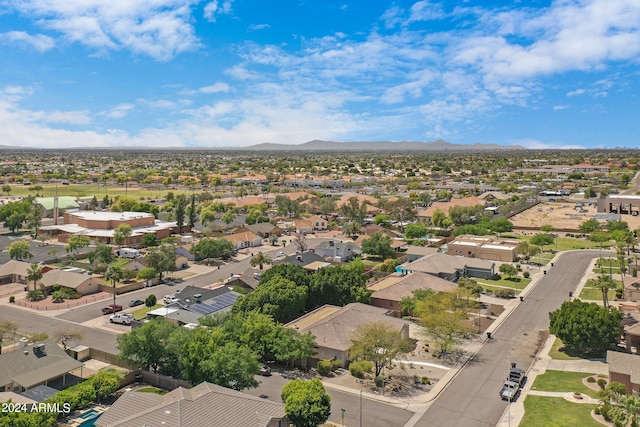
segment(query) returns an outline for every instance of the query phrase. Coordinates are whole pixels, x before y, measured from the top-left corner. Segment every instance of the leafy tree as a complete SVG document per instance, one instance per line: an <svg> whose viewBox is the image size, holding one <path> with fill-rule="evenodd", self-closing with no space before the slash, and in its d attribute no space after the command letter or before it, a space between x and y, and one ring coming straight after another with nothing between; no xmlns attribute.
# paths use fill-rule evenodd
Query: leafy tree
<svg viewBox="0 0 640 427"><path fill-rule="evenodd" d="M361 230L361 225L354 221L350 221L352 222L349 222L345 225L343 230L344 234L350 237L353 236L360 234Z"/></svg>
<svg viewBox="0 0 640 427"><path fill-rule="evenodd" d="M374 224L379 225L385 228L389 228L391 225L391 219L390 215L386 214L379 214L374 217Z"/></svg>
<svg viewBox="0 0 640 427"><path fill-rule="evenodd" d="M302 210L302 207L299 200L292 200L284 195L277 195L275 199L275 203L277 206L277 213L280 215L285 216L289 218L298 218Z"/></svg>
<svg viewBox="0 0 640 427"><path fill-rule="evenodd" d="M218 239L208 238L204 238L191 248L190 252L195 255L200 259L204 259L208 260L221 257L230 257L235 253L235 249L232 243L223 238Z"/></svg>
<svg viewBox="0 0 640 427"><path fill-rule="evenodd" d="M221 220L225 223L227 228L229 227L229 223L230 224L235 220L237 215L232 211L227 211L221 216Z"/></svg>
<svg viewBox="0 0 640 427"><path fill-rule="evenodd" d="M285 405L285 412L289 420L297 427L316 427L326 422L331 414L331 397L327 394L321 381L317 379L313 379L309 381L299 380L294 380L288 383L283 387L282 394L282 399Z"/></svg>
<svg viewBox="0 0 640 427"><path fill-rule="evenodd" d="M468 318L468 311L475 303L469 292L463 289L453 292L440 292L420 300L416 302L416 311L419 317L419 322L425 329L426 334L432 339L439 348L440 352L440 356L444 356L452 347L458 343L471 332L471 328L463 323Z"/></svg>
<svg viewBox="0 0 640 427"><path fill-rule="evenodd" d="M449 209L449 217L454 225L459 226L472 223L479 221L483 213L483 208L480 204L476 206L454 206Z"/></svg>
<svg viewBox="0 0 640 427"><path fill-rule="evenodd" d="M315 337L309 332L302 335L294 329L285 327L280 325L273 332L269 347L269 350L277 361L282 362L302 361L315 354L314 348L316 345Z"/></svg>
<svg viewBox="0 0 640 427"><path fill-rule="evenodd" d="M418 289L413 291L413 295L410 297L405 297L400 301L400 305L402 309L403 314L407 314L411 316L417 315L416 308L417 302L428 298L435 293L430 289Z"/></svg>
<svg viewBox="0 0 640 427"><path fill-rule="evenodd" d="M400 225L400 230L403 231L406 223L415 219L416 217L416 211L412 201L407 198L400 198L394 201L385 203L384 206L385 210L389 213L390 217Z"/></svg>
<svg viewBox="0 0 640 427"><path fill-rule="evenodd" d="M256 311L272 316L276 322L286 323L300 316L304 311L307 298L307 288L303 286L299 286L287 279L276 276L269 281L258 286L255 291L241 297L233 304L233 313Z"/></svg>
<svg viewBox="0 0 640 427"><path fill-rule="evenodd" d="M339 212L350 221L362 224L367 214L366 203L360 203L357 197L351 197L339 208Z"/></svg>
<svg viewBox="0 0 640 427"><path fill-rule="evenodd" d="M149 267L154 268L159 275L161 281L165 272L175 271L176 267L176 255L172 245L163 244L163 245L157 247L151 248L145 257L145 261Z"/></svg>
<svg viewBox="0 0 640 427"><path fill-rule="evenodd" d="M154 294L150 294L145 300L145 306L150 308L155 306L157 302L157 298Z"/></svg>
<svg viewBox="0 0 640 427"><path fill-rule="evenodd" d="M458 287L464 289L468 291L477 298L479 297L483 290L482 286L475 280L470 278L462 277L459 278L457 283Z"/></svg>
<svg viewBox="0 0 640 427"><path fill-rule="evenodd" d="M187 204L185 195L180 194L175 197L174 204L175 212L176 224L178 228L178 233L180 234L182 233L182 229L184 225L184 219L186 212L186 204Z"/></svg>
<svg viewBox="0 0 640 427"><path fill-rule="evenodd" d="M506 218L502 217L494 220L489 223L489 229L499 235L506 232L511 232L513 229L513 224Z"/></svg>
<svg viewBox="0 0 640 427"><path fill-rule="evenodd" d="M192 193L190 204L187 214L188 218L188 225L190 228L194 227L197 219L196 198L194 193Z"/></svg>
<svg viewBox="0 0 640 427"><path fill-rule="evenodd" d="M610 240L610 236L608 233L600 231L593 231L589 236L589 240L598 243L600 243L600 250L602 250L604 243Z"/></svg>
<svg viewBox="0 0 640 427"><path fill-rule="evenodd" d="M358 327L351 338L352 345L349 351L349 356L351 360L366 360L374 363L375 369L375 377L379 376L384 367L391 365L393 359L400 355L407 353L411 348L411 342L400 333L396 328L385 322L375 322Z"/></svg>
<svg viewBox="0 0 640 427"><path fill-rule="evenodd" d="M448 229L453 223L443 210L439 209L435 209L432 215L431 221L434 226L441 229Z"/></svg>
<svg viewBox="0 0 640 427"><path fill-rule="evenodd" d="M367 289L365 279L357 272L345 266L335 266L330 266L320 269L313 274L309 283L309 287L307 303L307 309L312 310L326 304L341 306L354 302L369 303L371 292Z"/></svg>
<svg viewBox="0 0 640 427"><path fill-rule="evenodd" d="M33 254L30 249L31 249L29 242L22 240L18 240L9 244L7 248L10 258L11 259L15 259L19 261L22 261L28 258L33 258Z"/></svg>
<svg viewBox="0 0 640 427"><path fill-rule="evenodd" d="M261 251L250 259L250 264L252 267L259 266L259 269L262 270L265 264L271 264L272 261L270 257L267 256Z"/></svg>
<svg viewBox="0 0 640 427"><path fill-rule="evenodd" d="M89 246L91 242L89 236L81 235L70 235L67 241L67 245L65 245L65 250L68 252L74 252L76 256L79 254L80 249L84 248Z"/></svg>
<svg viewBox="0 0 640 427"><path fill-rule="evenodd" d="M603 351L611 348L615 345L620 334L620 322L623 316L622 312L611 308L602 307L594 303L587 303L577 300L564 302L560 308L550 313L550 332L558 337L567 346L586 351Z"/></svg>
<svg viewBox="0 0 640 427"><path fill-rule="evenodd" d="M589 234L595 231L599 231L601 228L600 224L596 219L592 218L588 220L587 220L581 224L580 223L579 229L581 233Z"/></svg>
<svg viewBox="0 0 640 427"><path fill-rule="evenodd" d="M259 371L260 365L258 355L245 346L241 346L233 342L227 342L225 345L201 362L200 367L207 381L229 388L236 390L240 390L257 387L260 384L255 380L255 376Z"/></svg>
<svg viewBox="0 0 640 427"><path fill-rule="evenodd" d="M387 258L393 255L394 251L391 247L391 241L390 237L381 233L374 233L370 238L363 240L362 245L362 252L368 254L381 257L382 258Z"/></svg>
<svg viewBox="0 0 640 427"><path fill-rule="evenodd" d="M512 278L516 276L517 275L517 271L516 267L512 265L507 263L502 263L499 268L499 272L506 275L510 278Z"/></svg>
<svg viewBox="0 0 640 427"><path fill-rule="evenodd" d="M125 223L118 226L114 231L113 240L116 245L121 246L126 242L127 238L131 236L133 230L132 229L131 225Z"/></svg>
<svg viewBox="0 0 640 427"><path fill-rule="evenodd" d="M48 250L47 253L48 256L53 256L55 261L57 262L58 258L57 259L57 254L58 254L60 250L57 248L52 248Z"/></svg>
<svg viewBox="0 0 640 427"><path fill-rule="evenodd" d="M534 236L530 239L529 243L533 245L541 246L541 247L544 252L544 246L553 244L554 240L552 235L544 233L540 234L538 234Z"/></svg>
<svg viewBox="0 0 640 427"><path fill-rule="evenodd" d="M143 268L137 275L137 279L140 280L144 280L147 287L148 285L149 287L149 281L156 277L157 275L155 268L149 267L145 268Z"/></svg>
<svg viewBox="0 0 640 427"><path fill-rule="evenodd" d="M296 265L281 263L273 266L262 274L260 278L259 285L266 283L276 276L278 276L289 280L300 286L308 287L310 282L311 276L301 267Z"/></svg>
<svg viewBox="0 0 640 427"><path fill-rule="evenodd" d="M128 333L117 336L117 346L119 350L119 358L131 360L137 363L145 369L152 369L155 373L164 366L164 362L169 358L169 354L164 348L169 339L170 333L179 327L171 322L167 322L161 319L155 319L144 324L142 327L133 329Z"/></svg>
<svg viewBox="0 0 640 427"><path fill-rule="evenodd" d="M116 258L113 254L110 246L103 243L98 243L93 251L87 252L87 259L95 266L102 264L109 264L113 262Z"/></svg>
<svg viewBox="0 0 640 427"><path fill-rule="evenodd" d="M18 326L16 322L9 320L2 320L0 323L0 354L2 354L2 347L4 340L13 340L17 334Z"/></svg>
<svg viewBox="0 0 640 427"><path fill-rule="evenodd" d="M87 382L95 389L97 398L98 400L107 398L116 392L120 387L121 376L115 373L104 371L100 371L88 377Z"/></svg>
<svg viewBox="0 0 640 427"><path fill-rule="evenodd" d="M418 222L416 223L408 224L405 229L405 235L406 239L418 239L427 236L428 232L426 225L422 222Z"/></svg>

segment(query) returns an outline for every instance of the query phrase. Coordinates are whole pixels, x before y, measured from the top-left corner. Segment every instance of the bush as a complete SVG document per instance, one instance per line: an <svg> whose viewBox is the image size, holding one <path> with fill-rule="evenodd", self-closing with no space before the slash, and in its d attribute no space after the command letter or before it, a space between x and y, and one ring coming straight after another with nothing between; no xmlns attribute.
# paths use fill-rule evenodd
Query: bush
<svg viewBox="0 0 640 427"><path fill-rule="evenodd" d="M358 362L351 362L349 366L349 370L352 376L359 378L364 378L364 373L369 372L373 369L373 363L368 361L360 361Z"/></svg>
<svg viewBox="0 0 640 427"><path fill-rule="evenodd" d="M601 387L600 388L604 390L606 386L607 383L605 379L600 378L600 379L597 380L597 384Z"/></svg>
<svg viewBox="0 0 640 427"><path fill-rule="evenodd" d="M593 377L588 377L587 380L588 383L595 383L596 381L597 380Z"/></svg>
<svg viewBox="0 0 640 427"><path fill-rule="evenodd" d="M513 298L515 295L515 291L512 289L501 289L494 292L497 297L504 298Z"/></svg>
<svg viewBox="0 0 640 427"><path fill-rule="evenodd" d="M38 301L44 299L44 295L42 291L40 290L32 290L34 291L29 291L27 295L27 298L32 301Z"/></svg>
<svg viewBox="0 0 640 427"><path fill-rule="evenodd" d="M430 379L426 376L423 376L421 379L421 384L423 385L427 385L431 384L431 383Z"/></svg>
<svg viewBox="0 0 640 427"><path fill-rule="evenodd" d="M334 371L338 369L342 366L342 361L338 359L335 359L331 361L331 367L332 371Z"/></svg>
<svg viewBox="0 0 640 427"><path fill-rule="evenodd" d="M372 371L374 366L372 362L368 361L361 361L360 363L362 367L363 371L363 372L368 373Z"/></svg>
<svg viewBox="0 0 640 427"><path fill-rule="evenodd" d="M420 384L420 377L418 375L414 375L413 378L413 383L416 385Z"/></svg>
<svg viewBox="0 0 640 427"><path fill-rule="evenodd" d="M377 376L374 381L377 388L382 388L385 380L383 376Z"/></svg>
<svg viewBox="0 0 640 427"><path fill-rule="evenodd" d="M327 376L332 370L332 363L326 360L322 360L318 362L317 367L318 373L323 376Z"/></svg>
<svg viewBox="0 0 640 427"><path fill-rule="evenodd" d="M10 296L9 301L11 303L15 303L15 296Z"/></svg>
<svg viewBox="0 0 640 427"><path fill-rule="evenodd" d="M528 271L524 271L523 273L523 277L526 279L528 279L530 276L530 272Z"/></svg>

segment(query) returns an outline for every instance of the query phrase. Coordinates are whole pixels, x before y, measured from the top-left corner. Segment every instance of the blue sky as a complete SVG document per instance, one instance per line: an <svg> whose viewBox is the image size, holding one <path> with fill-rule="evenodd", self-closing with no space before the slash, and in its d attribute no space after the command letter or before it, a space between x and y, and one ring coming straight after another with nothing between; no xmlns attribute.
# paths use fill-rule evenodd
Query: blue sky
<svg viewBox="0 0 640 427"><path fill-rule="evenodd" d="M199 0L0 0L0 145L51 148L123 146L168 147L203 147L244 146L267 142L297 144L316 139L340 141L430 141L441 139L457 144L489 143L542 148L640 147L640 61L640 0L469 1Z"/></svg>

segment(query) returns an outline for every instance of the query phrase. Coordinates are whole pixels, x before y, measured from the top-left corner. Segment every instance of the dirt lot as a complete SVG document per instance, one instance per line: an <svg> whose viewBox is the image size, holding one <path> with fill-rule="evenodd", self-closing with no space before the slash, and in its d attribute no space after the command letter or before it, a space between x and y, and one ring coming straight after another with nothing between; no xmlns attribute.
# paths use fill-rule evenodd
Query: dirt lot
<svg viewBox="0 0 640 427"><path fill-rule="evenodd" d="M577 211L575 203L544 202L515 216L510 218L515 227L539 227L548 224L559 229L578 229L580 224L589 219L593 218L597 212L595 206L583 205L581 212ZM628 223L631 230L640 229L640 216L623 215L622 220Z"/></svg>

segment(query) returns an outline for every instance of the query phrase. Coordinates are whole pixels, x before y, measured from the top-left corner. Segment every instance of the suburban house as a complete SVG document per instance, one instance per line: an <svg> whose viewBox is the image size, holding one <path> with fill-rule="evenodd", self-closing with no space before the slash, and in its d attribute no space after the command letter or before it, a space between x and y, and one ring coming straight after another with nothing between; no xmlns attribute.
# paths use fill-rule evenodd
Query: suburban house
<svg viewBox="0 0 640 427"><path fill-rule="evenodd" d="M352 242L343 242L335 240L330 240L326 241L322 241L315 249L315 252L322 257L329 259L329 258L336 262L348 262L356 256L358 256L362 253L360 246Z"/></svg>
<svg viewBox="0 0 640 427"><path fill-rule="evenodd" d="M177 302L158 308L147 313L147 318L161 317L178 325L197 324L200 317L216 313L228 311L238 298L240 294L234 291L228 286L222 286L212 289L208 289L191 286L187 286L178 294L176 294Z"/></svg>
<svg viewBox="0 0 640 427"><path fill-rule="evenodd" d="M447 244L447 253L456 256L460 256L506 262L514 262L518 256L517 248L520 241L511 239L507 240L503 239L499 239L489 236L479 236L466 235L460 236Z"/></svg>
<svg viewBox="0 0 640 427"><path fill-rule="evenodd" d="M43 274L42 278L39 282L42 284L42 288L47 291L50 291L53 286L58 285L73 289L77 292L83 295L87 295L99 292L100 286L105 284L104 279L100 277L81 273L73 271L69 271L57 269L52 269Z"/></svg>
<svg viewBox="0 0 640 427"><path fill-rule="evenodd" d="M417 218L422 221L429 223L431 223L431 219L433 214L436 210L440 210L448 215L449 209L455 206L471 207L480 205L481 206L485 206L485 201L477 197L465 197L467 198L456 199L452 199L446 202L442 201L437 201L433 203L430 207L424 210L417 213Z"/></svg>
<svg viewBox="0 0 640 427"><path fill-rule="evenodd" d="M311 221L307 219L297 219L295 220L294 221L294 225L296 233L300 234L304 234L311 233L314 231L312 221Z"/></svg>
<svg viewBox="0 0 640 427"><path fill-rule="evenodd" d="M330 265L330 263L327 263L324 258L315 252L308 251L301 254L296 254L285 257L281 262L284 263L296 265L301 267L307 270L314 271L316 270L313 268L307 268L310 266L314 266L320 263Z"/></svg>
<svg viewBox="0 0 640 427"><path fill-rule="evenodd" d="M315 365L320 360L339 360L342 367L347 367L349 362L348 352L352 345L351 339L355 331L360 327L377 322L382 322L389 325L407 339L409 335L409 323L389 315L389 310L360 303L352 303L342 307L325 305L289 323L284 326L292 328L303 334L309 332L315 337L316 345L315 350L317 354L306 362Z"/></svg>
<svg viewBox="0 0 640 427"><path fill-rule="evenodd" d="M184 244L175 248L175 252L177 256L181 256L185 257L188 261L196 261L196 255L190 252L193 246L193 244Z"/></svg>
<svg viewBox="0 0 640 427"><path fill-rule="evenodd" d="M27 339L23 337L20 341L20 346L14 350L0 354L0 391L10 391L21 392L35 387L39 385L59 381L59 386L64 387L69 373L84 365L70 356L52 340L48 339L41 343L35 344L29 344Z"/></svg>
<svg viewBox="0 0 640 427"><path fill-rule="evenodd" d="M624 301L631 301L635 302L640 301L640 278L634 277L630 275L626 275L624 279ZM0 281L2 277L0 274Z"/></svg>
<svg viewBox="0 0 640 427"><path fill-rule="evenodd" d="M408 273L418 271L434 275L442 278L446 280L455 281L461 277L471 277L489 279L495 275L495 263L490 261L473 258L467 258L458 256L454 256L438 252L437 253L425 256L415 261L398 266L396 270L403 273Z"/></svg>
<svg viewBox="0 0 640 427"><path fill-rule="evenodd" d="M64 213L64 224L57 224L40 227L40 231L47 232L53 236L57 236L59 242L66 243L69 236L78 234L88 236L94 244L99 243L114 244L113 236L117 227L123 224L128 224L133 228L130 236L122 243L127 246L132 246L140 244L145 234L154 234L160 240L171 235L177 229L176 222L168 222L156 220L153 214L142 212L124 212L75 211L68 211Z"/></svg>
<svg viewBox="0 0 640 427"><path fill-rule="evenodd" d="M231 242L236 250L262 246L262 238L254 233L250 231L246 231L224 236L223 238Z"/></svg>
<svg viewBox="0 0 640 427"><path fill-rule="evenodd" d="M281 236L282 230L276 225L274 225L269 222L262 222L264 223L259 223L245 226L248 230L265 239L269 238L272 235Z"/></svg>
<svg viewBox="0 0 640 427"><path fill-rule="evenodd" d="M448 292L457 290L457 285L452 282L427 273L419 272L414 272L407 275L396 273L385 277L371 284L368 288L372 292L371 299L371 305L385 309L392 312L395 317L403 317L402 309L399 302L404 298L413 296L414 291L422 289L428 289L438 292Z"/></svg>
<svg viewBox="0 0 640 427"><path fill-rule="evenodd" d="M327 225L328 223L326 219L320 216L316 215L306 219L312 223L313 231L326 231L327 229Z"/></svg>
<svg viewBox="0 0 640 427"><path fill-rule="evenodd" d="M10 260L0 266L0 284L17 283L27 283L27 277L31 264L26 262L14 260Z"/></svg>
<svg viewBox="0 0 640 427"><path fill-rule="evenodd" d="M290 425L286 417L283 404L261 398L206 382L204 382L190 389L180 387L164 395L134 391L126 392L106 411L94 422L97 427L125 427L156 426L164 425L171 426L245 427L286 427Z"/></svg>
<svg viewBox="0 0 640 427"><path fill-rule="evenodd" d="M438 252L438 248L412 245L408 245L405 253L408 262L411 262L428 255L430 255Z"/></svg>
<svg viewBox="0 0 640 427"><path fill-rule="evenodd" d="M607 351L606 359L609 369L609 382L617 382L624 385L627 393L637 395L640 393L640 356L634 354L612 351Z"/></svg>

